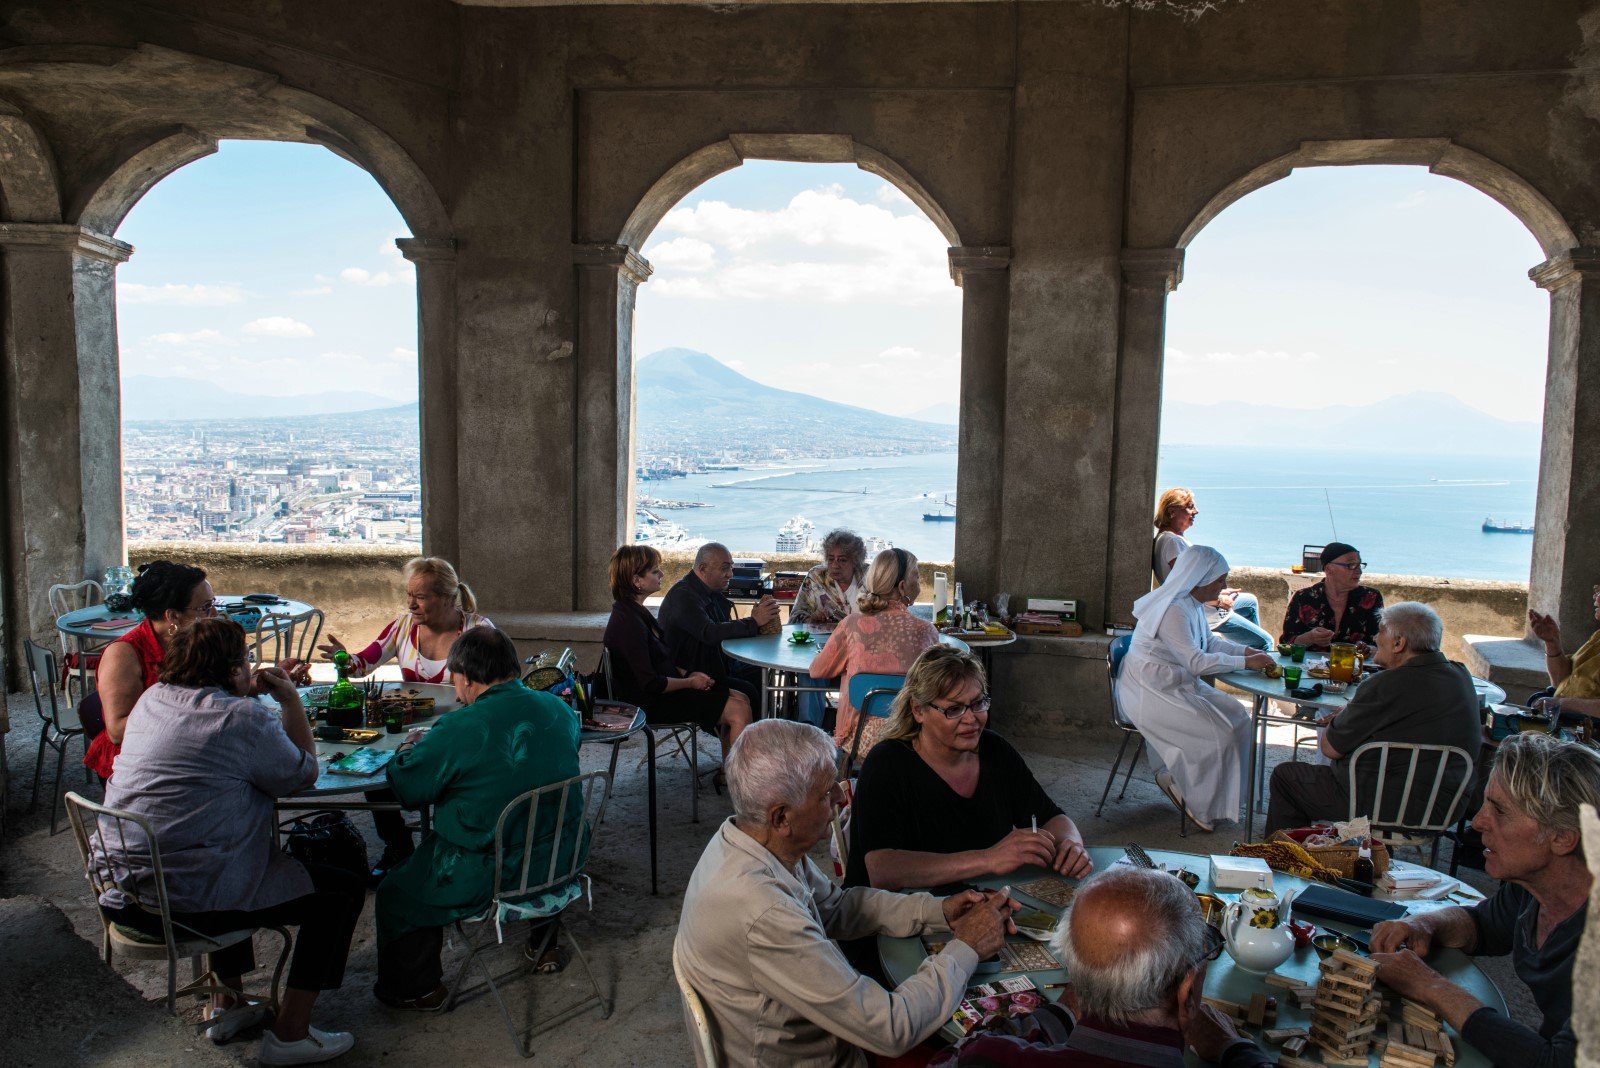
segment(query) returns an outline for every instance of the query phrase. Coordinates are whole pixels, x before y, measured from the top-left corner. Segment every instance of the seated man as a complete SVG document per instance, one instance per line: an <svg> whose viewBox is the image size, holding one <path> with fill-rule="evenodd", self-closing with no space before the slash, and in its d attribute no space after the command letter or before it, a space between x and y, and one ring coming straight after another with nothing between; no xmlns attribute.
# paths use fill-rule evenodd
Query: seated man
<svg viewBox="0 0 1600 1068"><path fill-rule="evenodd" d="M1349 758L1360 746L1371 741L1447 745L1465 750L1475 766L1482 741L1482 723L1472 677L1462 665L1448 661L1440 651L1443 623L1430 607L1413 601L1386 607L1375 641L1374 662L1387 670L1362 682L1347 706L1328 722L1320 743L1322 752L1335 763L1331 766L1291 762L1280 763L1272 773L1266 834L1323 820L1344 820L1350 815ZM1408 774L1409 760L1391 759L1383 790L1384 817L1392 818ZM1417 819L1425 805L1438 764L1431 754L1420 757L1414 782L1430 785L1414 797L1406 819ZM1363 763L1356 814L1367 814L1377 793L1377 761L1370 758ZM1454 774L1441 784L1440 795L1448 801L1460 783Z"/></svg>
<svg viewBox="0 0 1600 1068"><path fill-rule="evenodd" d="M1104 1065L1112 1063L1183 1068L1185 1046L1192 1046L1200 1059L1229 1068L1260 1068L1270 1060L1252 1040L1240 1036L1229 1018L1201 1000L1208 964L1222 952L1223 938L1202 919L1193 894L1181 881L1161 871L1115 866L1085 882L1053 936L1053 947L1072 979L1071 989L1058 1001L1020 1018L998 1020L935 1057L930 1065Z"/></svg>
<svg viewBox="0 0 1600 1068"><path fill-rule="evenodd" d="M733 664L720 648L725 639L757 636L763 626L777 619L778 604L768 596L755 605L748 619L731 619L732 605L725 593L732 576L732 556L725 546L712 542L698 548L692 570L667 590L657 615L675 666L689 673L702 672L716 682L725 682L754 702L760 692L759 670L751 666Z"/></svg>
<svg viewBox="0 0 1600 1068"><path fill-rule="evenodd" d="M702 997L725 1064L866 1065L862 1049L896 1057L932 1035L956 1008L980 960L1000 950L1012 905L1001 894L970 891L942 900L927 894L904 895L863 888L840 889L807 856L827 831L839 798L834 744L819 727L770 718L744 730L725 760L734 815L711 838L688 883L673 952L682 976ZM835 940L881 934L904 937L950 928L947 944L894 992L852 969Z"/></svg>
<svg viewBox="0 0 1600 1068"><path fill-rule="evenodd" d="M579 775L577 716L558 697L523 686L517 652L509 636L489 625L468 628L451 646L447 664L457 696L466 707L447 713L428 732L415 731L402 743L386 771L390 788L406 809L433 804L433 827L409 859L387 872L376 893L375 912L379 961L374 996L391 1007L426 1011L441 1008L446 999L440 957L445 926L484 913L493 892L496 824L505 806L521 793ZM578 843L582 820L569 820L563 842L555 843L556 811L542 806L530 871L544 870L552 849L560 848L562 867ZM527 815L524 809L521 822L507 823L502 884L515 887L520 879ZM539 962L542 971L559 969L552 942Z"/></svg>
<svg viewBox="0 0 1600 1068"><path fill-rule="evenodd" d="M1580 805L1600 806L1600 757L1586 747L1540 734L1519 734L1502 741L1485 789L1485 803L1472 822L1484 841L1487 874L1501 882L1495 896L1470 908L1451 907L1377 925L1371 942L1379 979L1401 995L1427 1007L1495 1065L1572 1068L1577 1045L1572 1024L1573 968L1584 928L1592 878L1584 857L1579 824ZM1452 947L1477 956L1510 955L1513 967L1544 1016L1537 1031L1493 1010L1431 969L1423 960L1434 946Z"/></svg>

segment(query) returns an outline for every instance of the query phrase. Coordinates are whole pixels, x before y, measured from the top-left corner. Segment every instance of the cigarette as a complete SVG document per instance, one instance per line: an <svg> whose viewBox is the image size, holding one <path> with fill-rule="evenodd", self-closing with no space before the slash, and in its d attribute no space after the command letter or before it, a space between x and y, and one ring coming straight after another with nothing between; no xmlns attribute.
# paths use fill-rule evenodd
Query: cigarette
<svg viewBox="0 0 1600 1068"><path fill-rule="evenodd" d="M1036 815L1030 816L1031 826L1033 833L1037 833L1038 830L1037 819Z"/></svg>

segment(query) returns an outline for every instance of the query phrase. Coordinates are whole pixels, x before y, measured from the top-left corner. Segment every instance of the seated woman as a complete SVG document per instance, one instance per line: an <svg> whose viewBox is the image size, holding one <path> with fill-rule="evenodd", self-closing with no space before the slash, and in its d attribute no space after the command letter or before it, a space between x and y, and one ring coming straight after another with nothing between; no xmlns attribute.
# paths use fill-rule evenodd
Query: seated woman
<svg viewBox="0 0 1600 1068"><path fill-rule="evenodd" d="M827 534L823 541L824 562L811 568L798 590L789 614L790 623L804 625L814 631L831 631L856 609L866 570L866 546L861 538L850 530L836 529ZM799 720L822 726L826 713L826 696L817 690L799 693Z"/></svg>
<svg viewBox="0 0 1600 1068"><path fill-rule="evenodd" d="M1120 710L1140 731L1160 766L1155 779L1163 791L1201 829L1209 832L1215 819L1237 820L1252 720L1249 711L1237 700L1204 683L1204 677L1242 668L1263 668L1276 662L1274 656L1235 643L1210 632L1204 606L1227 584L1228 564L1218 551L1207 546L1192 546L1179 556L1165 583L1134 603L1136 627L1114 689Z"/></svg>
<svg viewBox="0 0 1600 1068"><path fill-rule="evenodd" d="M610 658L614 698L640 706L650 723L695 723L708 732L722 734L725 753L752 719L751 703L744 694L702 672L687 672L675 665L655 616L643 606L646 598L660 589L664 578L660 553L648 545L623 545L614 552L609 565L609 577L614 603L602 640Z"/></svg>
<svg viewBox="0 0 1600 1068"><path fill-rule="evenodd" d="M403 742L386 770L391 790L406 807L433 806L433 827L412 858L387 873L374 898L378 949L378 975L373 994L390 1007L428 1011L441 1008L447 997L440 961L445 926L483 913L490 901L494 885L495 828L503 808L521 793L579 775L578 723L570 708L556 696L523 686L516 649L510 639L490 625L467 630L452 646L447 662L457 697L467 706L442 718L429 732L415 731ZM541 807L530 872L547 870L552 849L560 848L557 863L564 868L579 840L582 820L571 819L558 848L555 842L556 809ZM520 885L528 816L524 809L520 824L507 824L502 885ZM541 943L540 970L553 971L560 967L552 944Z"/></svg>
<svg viewBox="0 0 1600 1068"><path fill-rule="evenodd" d="M1382 594L1375 589L1359 584L1365 565L1356 549L1347 543L1331 542L1321 552L1324 579L1294 593L1288 604L1279 642L1301 645L1314 650L1327 650L1333 642L1358 643L1370 655L1379 628L1383 602Z"/></svg>
<svg viewBox="0 0 1600 1068"><path fill-rule="evenodd" d="M938 644L922 654L909 669L884 738L866 757L856 788L845 885L890 889L938 886L987 875L1007 874L1029 864L1049 868L1069 877L1082 877L1093 868L1076 825L1042 789L1019 754L1001 737L986 729L989 705L983 668L975 657Z"/></svg>
<svg viewBox="0 0 1600 1068"><path fill-rule="evenodd" d="M171 643L180 630L197 620L214 616L214 593L203 569L158 559L142 566L130 592L134 607L145 617L138 625L105 647L98 669L96 690L82 704L83 719L92 736L82 763L104 779L110 779L126 731L128 717L143 693L155 684Z"/></svg>
<svg viewBox="0 0 1600 1068"><path fill-rule="evenodd" d="M159 681L143 693L128 720L116 774L107 788L105 804L146 817L158 837L173 921L204 934L218 934L255 926L299 925L287 987L271 1030L263 1036L258 1060L265 1065L310 1064L340 1056L355 1044L349 1032L324 1032L308 1024L319 991L338 989L366 892L360 879L337 867L300 864L278 848L274 800L313 783L318 775L315 745L295 685L280 667L250 671L244 629L228 619L202 619L179 629L167 641ZM108 920L161 938L161 918L116 890L106 890L99 903ZM141 891L154 877L147 849L138 841L112 842L107 835L108 856L96 849L95 863L126 869ZM225 985L239 991L242 976L255 967L248 939L210 956L210 966ZM238 1016L211 1029L214 1041L225 1041L251 1022ZM275 709L251 699L250 694L270 694L281 706ZM214 1000L213 1015L228 1001Z"/></svg>
<svg viewBox="0 0 1600 1068"><path fill-rule="evenodd" d="M367 676L391 658L395 660L405 681L446 684L451 681L446 657L454 641L468 629L493 623L478 613L475 596L450 563L440 558L416 557L404 564L407 611L388 624L376 639L358 653L348 650L332 632L319 650L329 658L341 650L351 655L350 674L354 677ZM402 813L391 810L373 810L373 824L385 848L371 875L374 885L389 870L413 854L413 843ZM386 790L366 793L367 801L394 801Z"/></svg>
<svg viewBox="0 0 1600 1068"><path fill-rule="evenodd" d="M1176 486L1164 492L1159 500L1154 520L1156 535L1152 551L1152 565L1156 585L1165 580L1178 555L1191 545L1185 535L1200 515L1192 491ZM1226 638L1253 648L1268 649L1275 645L1272 636L1260 626L1259 600L1253 593L1225 587L1208 607L1210 627Z"/></svg>
<svg viewBox="0 0 1600 1068"><path fill-rule="evenodd" d="M1553 689L1540 702L1540 706L1548 710L1600 718L1600 630L1596 631L1577 651L1570 655L1564 654L1560 629L1553 617L1529 610L1529 621L1532 631L1544 645L1546 666ZM1594 617L1600 621L1600 583L1593 587Z"/></svg>
<svg viewBox="0 0 1600 1068"><path fill-rule="evenodd" d="M857 602L858 611L842 620L809 666L812 679L839 679L842 687L834 736L837 744L854 754L869 752L883 734L883 720L871 719L863 727L859 746L855 746L858 713L849 700L850 678L859 673L904 674L923 651L937 644L940 636L932 623L911 615L909 607L918 597L921 589L916 557L906 550L895 548L879 552L866 578L864 589Z"/></svg>

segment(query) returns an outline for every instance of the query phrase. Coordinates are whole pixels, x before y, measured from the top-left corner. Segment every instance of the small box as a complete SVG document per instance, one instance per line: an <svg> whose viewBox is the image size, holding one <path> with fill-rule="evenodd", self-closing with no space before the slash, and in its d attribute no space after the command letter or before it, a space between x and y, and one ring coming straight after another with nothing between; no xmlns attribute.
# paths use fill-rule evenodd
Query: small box
<svg viewBox="0 0 1600 1068"><path fill-rule="evenodd" d="M1073 599L1049 598L1041 598L1029 597L1026 602L1026 610L1030 612L1040 612L1055 613L1061 615L1065 621L1077 621L1077 601Z"/></svg>
<svg viewBox="0 0 1600 1068"><path fill-rule="evenodd" d="M1209 858L1211 883L1214 890L1241 890L1256 887L1271 888L1273 884L1273 871L1262 858L1213 855Z"/></svg>
<svg viewBox="0 0 1600 1068"><path fill-rule="evenodd" d="M1321 556L1323 545L1303 545L1302 562L1303 572L1307 574L1319 574L1323 572Z"/></svg>

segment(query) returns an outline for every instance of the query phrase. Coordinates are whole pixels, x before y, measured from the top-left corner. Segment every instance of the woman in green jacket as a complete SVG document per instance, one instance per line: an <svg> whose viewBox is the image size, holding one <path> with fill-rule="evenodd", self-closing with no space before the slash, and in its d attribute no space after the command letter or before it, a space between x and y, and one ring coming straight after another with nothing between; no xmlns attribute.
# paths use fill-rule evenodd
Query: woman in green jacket
<svg viewBox="0 0 1600 1068"><path fill-rule="evenodd" d="M432 829L409 859L388 872L377 890L375 908L379 961L374 996L391 1007L424 1010L441 1008L446 999L440 957L445 926L484 913L494 892L494 828L504 807L524 792L579 775L577 716L558 697L522 685L516 649L509 638L489 625L466 630L451 647L448 665L462 708L445 715L429 732L409 735L388 767L389 786L405 809L433 805ZM520 877L527 809L520 821L507 824L502 886L516 886ZM542 805L530 871L543 871L554 843L556 811ZM579 844L582 820L568 820L560 848L563 868Z"/></svg>

